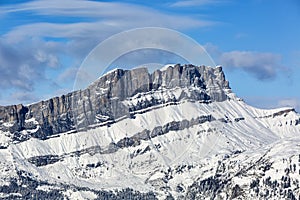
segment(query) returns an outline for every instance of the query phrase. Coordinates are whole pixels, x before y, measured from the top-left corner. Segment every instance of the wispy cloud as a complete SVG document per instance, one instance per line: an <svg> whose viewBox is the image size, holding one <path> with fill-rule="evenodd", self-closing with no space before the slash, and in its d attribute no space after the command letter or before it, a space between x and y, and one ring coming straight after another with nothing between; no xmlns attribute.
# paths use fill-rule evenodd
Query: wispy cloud
<svg viewBox="0 0 300 200"><path fill-rule="evenodd" d="M103 2L80 0L72 0L60 1L56 0L50 1L39 0L10 6L4 6L0 8L0 12L9 15L17 14L25 12L30 12L32 16L33 22L13 27L6 33L2 36L7 42L13 45L23 41L29 41L33 38L63 38L68 42L64 49L70 54L82 55L87 53L91 48L104 39L112 35L121 31L139 27L145 27L150 26L171 28L179 30L203 27L216 25L217 22L193 18L182 14L167 14L157 10L143 6L138 6L133 4L129 4L113 2ZM43 21L38 20L40 16L51 17L50 21L45 20ZM65 21L60 19L54 20L58 17L67 17L63 19L71 18L76 20Z"/></svg>
<svg viewBox="0 0 300 200"><path fill-rule="evenodd" d="M261 80L265 80L274 78L276 75L278 70L279 70L283 67L281 63L281 56L277 54L270 53L266 53L247 51L232 51L230 52L226 52L221 54L220 60L223 65L229 68L239 68L244 70L252 74L257 78Z"/></svg>
<svg viewBox="0 0 300 200"><path fill-rule="evenodd" d="M278 106L282 107L286 106L295 108L299 113L300 111L300 99L296 98L290 98L288 99L283 99L278 101Z"/></svg>
<svg viewBox="0 0 300 200"><path fill-rule="evenodd" d="M54 16L52 15L58 16L58 15L62 16L91 17L115 16L119 17L123 15L130 15L134 14L129 11L133 7L137 9L143 6L136 6L138 5L129 4L114 2L104 2L84 0L67 0L63 1L55 0L50 1L40 0L34 0L36 1L31 1L23 3L10 5L8 6L3 6L1 9L3 13L23 12L28 11L33 11L41 15L49 15ZM138 11L140 15L142 11Z"/></svg>
<svg viewBox="0 0 300 200"><path fill-rule="evenodd" d="M291 70L282 64L282 55L269 52L242 51L237 50L226 52L221 51L218 47L210 43L209 43L204 46L207 51L212 57L215 61L215 62L220 64L229 69L233 70L237 69L245 71L259 80L265 81L266 80L271 80L275 78L279 72L286 71L284 72Z"/></svg>
<svg viewBox="0 0 300 200"><path fill-rule="evenodd" d="M35 81L40 81L41 79L45 79L45 71L47 67L52 68L58 66L59 61L55 51L59 48L38 40L32 41L30 48L28 48L27 44L20 44L17 46L13 46L0 39L0 71L1 69L0 78L0 87L3 89L9 88L7 89L15 88L24 90L29 91L33 91L33 86Z"/></svg>
<svg viewBox="0 0 300 200"><path fill-rule="evenodd" d="M50 1L40 0L36 0L18 4L12 4L0 7L1 18L6 19L16 16L24 16L26 19L26 23L11 23L19 25L12 25L7 29L8 31L0 35L0 77L1 79L0 86L3 92L10 90L16 91L15 103L25 99L20 96L18 92L30 92L37 93L36 88L40 80L48 81L50 86L55 81L59 84L56 88L65 88L63 80L68 79L75 76L78 65L95 45L114 34L129 29L148 26L163 27L181 30L205 27L210 26L214 26L217 22L194 18L184 14L176 13L172 14L144 6L134 4L115 2L104 2L84 0L54 0ZM55 78L52 72L50 79L48 74L49 69L53 71L57 70L65 72ZM65 61L66 58L73 61Z"/></svg>
<svg viewBox="0 0 300 200"><path fill-rule="evenodd" d="M182 1L178 1L174 3L173 3L169 6L174 7L187 7L200 6L204 6L218 4L223 3L226 1L216 0L184 0Z"/></svg>
<svg viewBox="0 0 300 200"><path fill-rule="evenodd" d="M133 4L129 4L113 2L101 2L81 0L75 0L57 1L59 0L47 1L40 0L21 4L14 6L7 6L0 9L4 13L8 14L18 12L30 11L35 15L43 15L55 17L59 16L77 18L80 23L65 24L65 23L58 24L46 23L38 23L21 26L12 31L11 33L24 31L24 35L30 34L27 29L32 30L31 34L53 35L55 37L82 37L87 32L103 31L107 28L109 30L115 28L124 29L132 27L156 26L160 26L172 28L182 29L194 27L209 26L214 25L214 21L201 20L182 15L166 14L154 9L142 6L138 6Z"/></svg>

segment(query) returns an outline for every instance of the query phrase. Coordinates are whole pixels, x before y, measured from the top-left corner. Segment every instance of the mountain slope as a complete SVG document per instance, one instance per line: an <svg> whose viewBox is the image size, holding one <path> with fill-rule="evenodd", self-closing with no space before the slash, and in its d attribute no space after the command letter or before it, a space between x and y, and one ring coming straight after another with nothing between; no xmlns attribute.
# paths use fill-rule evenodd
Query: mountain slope
<svg viewBox="0 0 300 200"><path fill-rule="evenodd" d="M118 69L99 78L86 89L27 106L19 105L0 108L0 139L1 173L0 194L5 198L39 198L102 199L164 199L168 198L183 199L246 199L253 198L260 199L299 198L300 158L299 150L300 116L291 108L266 110L254 108L246 104L232 93L221 67L214 68L202 66L184 65L177 65L150 73L144 68L129 70Z"/></svg>

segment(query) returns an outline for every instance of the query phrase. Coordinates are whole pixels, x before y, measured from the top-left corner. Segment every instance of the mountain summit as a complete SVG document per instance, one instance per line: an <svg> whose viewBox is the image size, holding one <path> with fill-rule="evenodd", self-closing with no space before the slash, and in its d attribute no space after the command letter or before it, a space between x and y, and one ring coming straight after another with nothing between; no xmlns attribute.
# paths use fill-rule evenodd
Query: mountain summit
<svg viewBox="0 0 300 200"><path fill-rule="evenodd" d="M21 141L34 137L41 139L45 139L51 135L73 130L106 121L111 123L112 121L136 111L162 104L173 102L175 103L185 99L199 100L204 102L219 101L225 101L228 97L226 94L229 87L221 67L214 68L202 66L199 67L191 65L182 66L178 65L168 67L161 71L157 70L150 74L146 68L139 68L131 70L127 70L117 69L101 77L84 90L77 91L58 97L43 101L27 106L19 105L0 107L0 120L11 123L8 129L10 133L15 134L13 139ZM36 129L38 123L40 127L38 130L25 135L19 134L21 130ZM175 96L172 92L180 88L189 88L189 91L181 90L179 95ZM146 93L153 94L152 99L141 99L141 94L146 96ZM169 97L153 95L160 93L165 93L173 96ZM134 98L139 104L127 100L131 98ZM29 120L34 118L37 124L31 122L25 123Z"/></svg>
<svg viewBox="0 0 300 200"><path fill-rule="evenodd" d="M0 170L0 197L6 199L116 199L279 199L285 198L294 199L300 198L299 184L300 176L300 148L299 144L300 124L300 115L291 108L284 108L268 110L258 109L247 105L231 91L221 67L178 65L167 66L150 74L145 67L129 70L117 69L106 74L95 81L88 88L26 106L19 105L0 107Z"/></svg>

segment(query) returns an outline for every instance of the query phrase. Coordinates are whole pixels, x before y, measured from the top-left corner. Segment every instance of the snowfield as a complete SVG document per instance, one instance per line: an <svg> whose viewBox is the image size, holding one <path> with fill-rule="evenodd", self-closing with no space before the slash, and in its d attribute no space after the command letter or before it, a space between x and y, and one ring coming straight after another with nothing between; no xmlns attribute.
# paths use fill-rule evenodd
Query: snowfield
<svg viewBox="0 0 300 200"><path fill-rule="evenodd" d="M39 180L55 184L60 183L95 189L112 190L130 187L142 192L154 191L162 198L170 192L174 198L180 198L181 192L177 192L179 185L185 192L196 179L205 179L215 175L218 168L218 163L222 162L228 164L228 173L232 176L232 182L247 187L251 182L256 171L246 176L233 176L241 170L263 158L274 164L272 168L265 173L264 178L269 176L273 179L280 180L286 167L289 167L289 163L297 163L295 172L299 170L298 157L300 150L299 140L300 126L296 125L299 115L289 108L267 110L257 109L249 106L243 102L234 99L221 102L213 102L208 104L186 101L176 105L171 105L149 111L143 114L137 114L135 119L125 119L108 127L104 126L71 134L63 133L56 137L45 140L32 138L27 141L15 144L10 144L8 148L0 150L1 161L1 185L7 184L5 179L16 176L14 168L21 169L30 173ZM116 143L126 137L130 138L145 129L152 130L159 125L162 126L171 122L189 121L198 117L211 115L214 120L194 125L183 130L171 131L147 140L141 140L139 145L120 149L113 153L101 153L101 149L107 149L111 143ZM41 166L37 166L29 162L30 158L52 155L59 157L58 161ZM64 194L72 199L89 199L97 196L89 191L84 192L67 190ZM171 170L171 178L166 182L167 170ZM291 175L292 179L299 180L299 173ZM10 141L4 137L1 142Z"/></svg>
<svg viewBox="0 0 300 200"><path fill-rule="evenodd" d="M9 199L56 199L212 199L300 199L299 181L300 177L300 115L291 108L283 108L266 110L252 107L246 104L225 86L219 86L220 83L226 83L219 67L212 72L207 69L206 76L218 77L219 82L209 79L207 88L194 85L200 81L195 79L191 86L167 88L163 87L168 83L162 81L162 87L154 91L140 92L118 102L126 108L142 108L129 110L128 115L113 119L104 114L95 114L96 123L77 130L69 130L44 138L30 137L42 127L35 117L25 120L29 127L22 130L16 135L26 139L17 140L14 133L9 132L16 125L12 122L0 121L0 198ZM193 95L204 92L222 98L226 95L227 100L217 101L199 100L193 99ZM177 66L168 64L162 71L166 73ZM160 103L144 106L139 106L155 99ZM101 87L98 95L104 95L108 90ZM88 101L89 97L83 95L78 101ZM84 113L79 113L78 119L84 119ZM116 74L118 70L113 70L107 74ZM111 84L110 80L105 80L106 84ZM223 93L218 90L225 87Z"/></svg>

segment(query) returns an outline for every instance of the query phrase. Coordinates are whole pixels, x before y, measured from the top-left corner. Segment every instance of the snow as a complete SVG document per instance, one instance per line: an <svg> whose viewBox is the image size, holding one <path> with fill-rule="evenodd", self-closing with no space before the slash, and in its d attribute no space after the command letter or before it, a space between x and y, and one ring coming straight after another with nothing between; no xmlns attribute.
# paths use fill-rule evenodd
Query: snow
<svg viewBox="0 0 300 200"><path fill-rule="evenodd" d="M163 66L160 70L161 71L165 71L170 67L174 68L173 67L177 64L167 64Z"/></svg>
<svg viewBox="0 0 300 200"><path fill-rule="evenodd" d="M4 126L8 127L12 127L14 124L14 122L4 122L3 125Z"/></svg>
<svg viewBox="0 0 300 200"><path fill-rule="evenodd" d="M25 123L30 123L31 122L36 125L38 125L39 124L37 120L34 118L29 118L31 119L27 119L26 118Z"/></svg>
<svg viewBox="0 0 300 200"><path fill-rule="evenodd" d="M88 191L78 191L68 190L63 194L65 195L71 199L78 200L85 200L87 199L92 200L97 198L97 195L92 192Z"/></svg>
<svg viewBox="0 0 300 200"><path fill-rule="evenodd" d="M55 186L43 185L39 185L36 189L36 190L40 190L48 192L54 189L55 189L59 190L60 188Z"/></svg>
<svg viewBox="0 0 300 200"><path fill-rule="evenodd" d="M114 73L118 70L119 70L119 68L115 68L106 72L102 75L100 76L103 77L109 74Z"/></svg>
<svg viewBox="0 0 300 200"><path fill-rule="evenodd" d="M2 132L0 129L0 146L7 147L12 140L9 136L10 133L8 132Z"/></svg>
<svg viewBox="0 0 300 200"><path fill-rule="evenodd" d="M0 185L8 184L7 178L16 176L16 168L28 171L40 179L53 183L65 183L77 186L98 189L103 188L108 189L120 189L130 187L142 191L157 191L162 199L166 195L160 188L166 184L162 181L168 169L172 169L173 178L169 180L168 185L172 190L173 197L179 197L176 188L179 184L186 189L198 178L204 179L215 175L219 161L226 163L233 182L242 186L247 185L251 182L253 175L247 177L235 176L240 170L249 167L250 163L254 163L263 158L274 164L272 168L265 173L264 177L270 176L274 179L280 179L286 168L292 163L296 163L300 151L299 140L300 126L294 124L300 116L289 108L285 108L266 110L252 107L237 98L231 91L226 91L231 95L229 101L205 103L194 101L183 100L176 105L168 104L157 105L135 113L134 119L124 117L117 120L118 122L105 127L101 123L94 125L92 129L75 132L68 132L62 133L57 137L41 140L33 138L17 144L10 144L7 149L0 149ZM131 137L145 129L152 130L158 126L163 126L171 122L190 121L198 117L212 115L213 121L193 125L182 130L170 131L162 135L155 137L150 140L141 140L139 145L119 149L115 152L110 154L103 154L99 151L86 151L92 149L107 149L111 143L116 143L125 137ZM166 102L174 97L178 98L182 91L188 92L196 88L188 88L163 89L136 95L121 102L129 106L137 105L138 101L154 98L161 99ZM44 156L46 155L56 155L63 159L59 161L48 165L37 167L26 160L36 156ZM64 194L72 199L93 199L97 196L93 192L67 190ZM0 144L8 144L12 141L8 133L0 132ZM51 186L41 186L36 189L46 191L51 190ZM108 120L107 116L97 115L98 120ZM178 167L184 165L181 172L175 172ZM290 176L296 179L300 176L294 173ZM96 168L88 166L101 162ZM79 155L73 153L78 151L86 152ZM248 171L260 173L256 168ZM34 118L25 121L36 123ZM234 154L238 150L243 153ZM284 113L278 115L274 113Z"/></svg>
<svg viewBox="0 0 300 200"><path fill-rule="evenodd" d="M11 193L7 194L3 193L0 193L0 198L13 199L13 197L21 197L23 196L19 193Z"/></svg>

